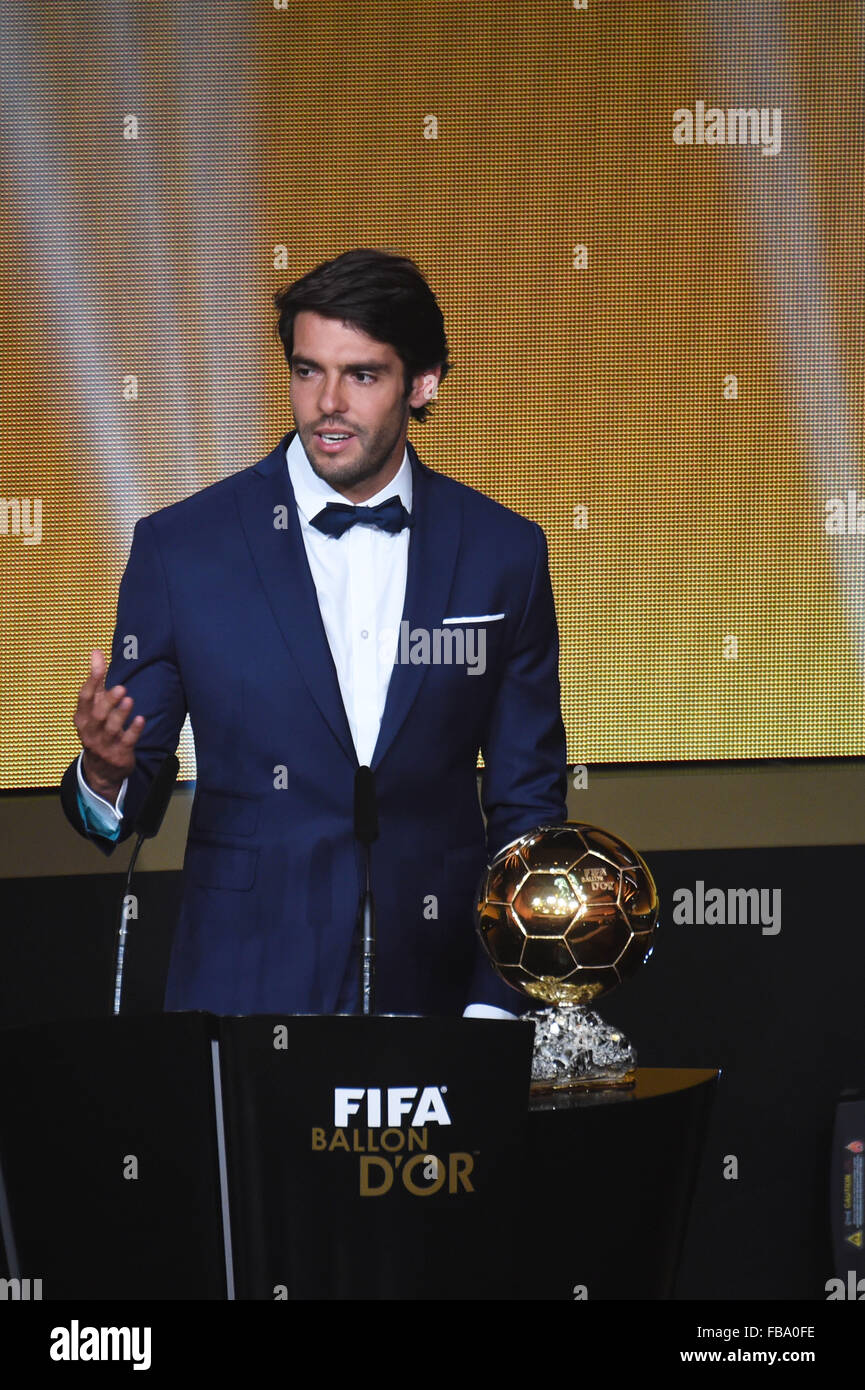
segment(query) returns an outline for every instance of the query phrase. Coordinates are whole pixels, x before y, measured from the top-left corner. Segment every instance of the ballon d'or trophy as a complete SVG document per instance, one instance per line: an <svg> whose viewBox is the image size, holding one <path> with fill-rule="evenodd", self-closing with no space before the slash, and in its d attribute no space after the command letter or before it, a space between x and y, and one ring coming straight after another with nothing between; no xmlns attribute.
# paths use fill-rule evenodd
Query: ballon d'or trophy
<svg viewBox="0 0 865 1390"><path fill-rule="evenodd" d="M637 1054L625 1036L587 1006L639 969L651 953L660 908L655 884L645 861L617 835L590 825L568 821L560 825L538 827L501 849L481 879L475 905L476 926L496 971L510 985L546 1005L522 1015L536 1025L531 1087L537 1091L634 1085Z"/></svg>

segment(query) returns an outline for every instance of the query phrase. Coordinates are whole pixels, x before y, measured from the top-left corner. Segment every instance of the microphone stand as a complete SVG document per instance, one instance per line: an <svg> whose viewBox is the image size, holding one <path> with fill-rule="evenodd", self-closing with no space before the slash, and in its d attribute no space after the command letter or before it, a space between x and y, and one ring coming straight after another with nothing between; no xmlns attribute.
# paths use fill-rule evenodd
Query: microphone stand
<svg viewBox="0 0 865 1390"><path fill-rule="evenodd" d="M370 875L370 848L368 844L364 846L365 874L365 884L361 899L361 1011L364 1016L375 1014L375 955L376 951L375 928L375 914Z"/></svg>
<svg viewBox="0 0 865 1390"><path fill-rule="evenodd" d="M362 847L364 867L364 881L359 902L358 927L360 938L360 1000L361 1012L365 1017L375 1014L375 972L376 948L375 911L371 880L371 845L378 835L378 823L374 776L369 766L361 766L355 771L354 824L355 834Z"/></svg>
<svg viewBox="0 0 865 1390"><path fill-rule="evenodd" d="M134 870L140 850L145 839L153 838L158 832L168 805L179 770L179 762L175 754L169 754L158 767L134 826L138 836L130 861L125 884L120 924L115 936L115 952L113 1016L119 1015L121 1002L127 930L127 900Z"/></svg>
<svg viewBox="0 0 865 1390"><path fill-rule="evenodd" d="M127 934L127 899L137 858L145 838L144 834L139 834L130 861L124 890L120 924L115 935L115 962L113 1015L118 1016L120 1009L126 940Z"/></svg>

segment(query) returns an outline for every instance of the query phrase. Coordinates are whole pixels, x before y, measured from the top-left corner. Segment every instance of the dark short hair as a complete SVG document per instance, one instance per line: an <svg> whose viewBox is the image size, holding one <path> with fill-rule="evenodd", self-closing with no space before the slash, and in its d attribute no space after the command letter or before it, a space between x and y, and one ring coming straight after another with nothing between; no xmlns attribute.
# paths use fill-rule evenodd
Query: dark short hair
<svg viewBox="0 0 865 1390"><path fill-rule="evenodd" d="M297 313L308 309L326 317L340 319L394 349L403 363L405 396L410 394L414 376L440 365L442 381L450 368L443 316L434 295L417 265L408 257L379 249L357 248L321 264L290 285L276 292L272 298L279 317L273 333L281 339L286 360L290 363L293 347L294 320ZM432 408L432 402L410 409L411 418L423 424Z"/></svg>

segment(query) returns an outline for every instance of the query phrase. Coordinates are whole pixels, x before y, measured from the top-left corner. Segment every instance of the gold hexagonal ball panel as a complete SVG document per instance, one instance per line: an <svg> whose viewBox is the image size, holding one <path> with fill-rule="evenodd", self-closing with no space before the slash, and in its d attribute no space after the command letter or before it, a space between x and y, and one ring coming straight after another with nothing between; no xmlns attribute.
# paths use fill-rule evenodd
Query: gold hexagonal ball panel
<svg viewBox="0 0 865 1390"><path fill-rule="evenodd" d="M585 966L615 966L633 938L631 928L625 918L614 905L610 913L605 906L600 913L588 912L573 923L565 938L576 963Z"/></svg>
<svg viewBox="0 0 865 1390"><path fill-rule="evenodd" d="M510 853L497 856L486 876L484 897L489 902L512 903L520 885L528 873L528 867L517 848Z"/></svg>
<svg viewBox="0 0 865 1390"><path fill-rule="evenodd" d="M627 916L635 932L652 931L657 921L659 909L657 893L653 879L645 865L631 867L621 872L620 906Z"/></svg>
<svg viewBox="0 0 865 1390"><path fill-rule="evenodd" d="M618 867L593 851L587 851L570 870L570 878L577 888L581 901L588 902L596 909L605 904L612 908L618 903L620 891L620 872Z"/></svg>
<svg viewBox="0 0 865 1390"><path fill-rule="evenodd" d="M513 912L528 935L561 936L582 907L582 902L566 872L537 872L533 870L522 882L513 900Z"/></svg>
<svg viewBox="0 0 865 1390"><path fill-rule="evenodd" d="M501 965L519 965L523 947L526 940L525 935L515 920L510 906L496 903L485 903L479 917L479 927L482 939L491 957Z"/></svg>
<svg viewBox="0 0 865 1390"><path fill-rule="evenodd" d="M558 827L542 827L521 837L515 843L528 868L536 872L561 870L565 871L585 853L587 847L580 834L578 827L571 822ZM512 846L508 846L500 852L506 856Z"/></svg>

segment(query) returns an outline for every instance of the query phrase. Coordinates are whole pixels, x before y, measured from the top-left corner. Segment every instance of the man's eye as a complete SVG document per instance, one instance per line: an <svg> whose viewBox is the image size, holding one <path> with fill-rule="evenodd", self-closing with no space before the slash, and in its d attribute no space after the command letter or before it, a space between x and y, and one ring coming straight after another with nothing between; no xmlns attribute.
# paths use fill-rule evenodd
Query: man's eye
<svg viewBox="0 0 865 1390"><path fill-rule="evenodd" d="M373 373L359 372L354 374L357 379L366 382L374 382L376 378ZM301 379L305 379L311 373L312 369L306 367L298 366L294 370Z"/></svg>

